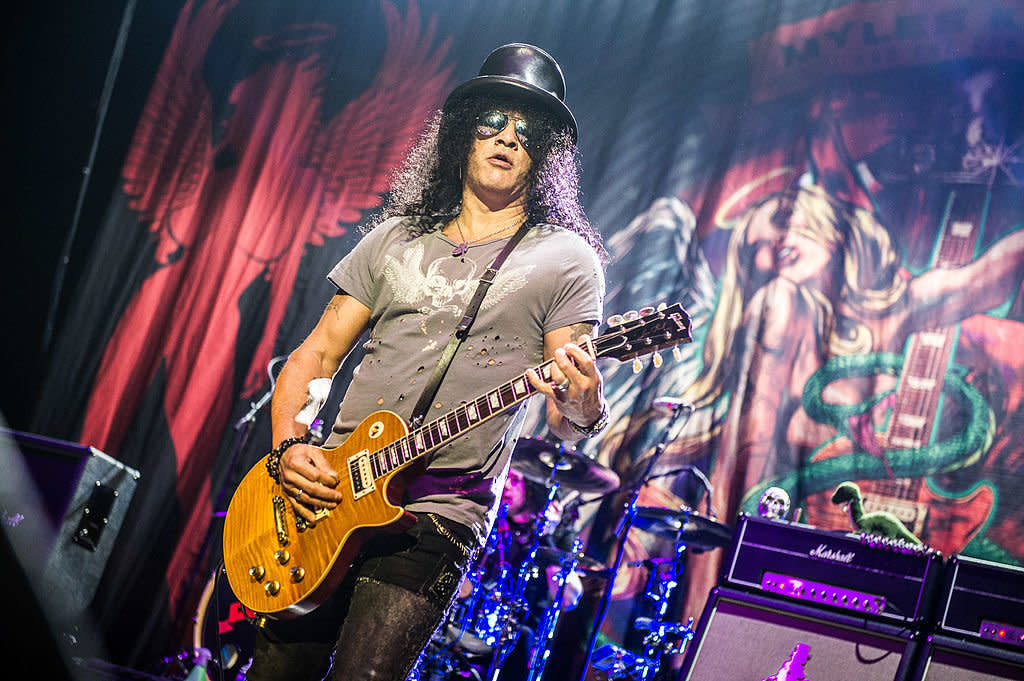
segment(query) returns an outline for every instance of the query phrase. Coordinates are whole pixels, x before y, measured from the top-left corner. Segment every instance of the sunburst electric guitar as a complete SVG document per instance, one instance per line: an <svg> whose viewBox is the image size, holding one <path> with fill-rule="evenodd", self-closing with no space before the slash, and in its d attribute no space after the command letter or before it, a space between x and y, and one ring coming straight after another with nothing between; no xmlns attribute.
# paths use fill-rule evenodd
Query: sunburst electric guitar
<svg viewBox="0 0 1024 681"><path fill-rule="evenodd" d="M337 488L345 497L335 509L319 511L315 525L307 526L297 518L281 486L268 475L265 458L251 468L234 493L226 515L223 539L224 565L230 586L238 600L253 611L281 619L296 617L317 608L338 585L365 539L373 533L406 528L413 518L397 504L409 480L422 470L422 457L537 393L523 374L413 430L401 417L390 411L377 411L365 418L342 445L324 452L341 478ZM658 310L646 309L625 319L585 344L584 349L596 359L630 360L690 341L690 318L678 304ZM552 360L534 368L542 378L550 381Z"/></svg>

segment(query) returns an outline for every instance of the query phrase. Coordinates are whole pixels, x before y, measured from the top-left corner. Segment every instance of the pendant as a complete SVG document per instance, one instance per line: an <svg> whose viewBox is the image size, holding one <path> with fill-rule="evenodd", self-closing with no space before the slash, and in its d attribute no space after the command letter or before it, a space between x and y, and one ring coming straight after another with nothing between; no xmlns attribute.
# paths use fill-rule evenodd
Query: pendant
<svg viewBox="0 0 1024 681"><path fill-rule="evenodd" d="M463 243L455 247L455 248L452 252L452 257L463 257L468 249L468 243Z"/></svg>

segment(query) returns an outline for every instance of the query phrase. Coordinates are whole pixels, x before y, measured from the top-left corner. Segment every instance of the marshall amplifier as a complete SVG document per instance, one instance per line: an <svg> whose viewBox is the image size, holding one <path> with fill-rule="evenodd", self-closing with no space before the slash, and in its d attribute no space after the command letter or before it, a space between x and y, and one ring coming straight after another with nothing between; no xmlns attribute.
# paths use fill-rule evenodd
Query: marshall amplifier
<svg viewBox="0 0 1024 681"><path fill-rule="evenodd" d="M702 614L694 639L688 644L678 681L756 681L760 680L859 681L908 681L919 643L905 626L893 623L868 621L859 615L828 611L816 606L717 586L712 592Z"/></svg>
<svg viewBox="0 0 1024 681"><path fill-rule="evenodd" d="M879 537L821 530L804 524L740 515L731 548L724 565L723 583L831 608L855 612L877 620L910 623L928 619L943 564L941 555L933 550L891 542Z"/></svg>
<svg viewBox="0 0 1024 681"><path fill-rule="evenodd" d="M943 633L977 639L1024 651L1024 569L955 554L949 561L946 584L938 611L938 630Z"/></svg>

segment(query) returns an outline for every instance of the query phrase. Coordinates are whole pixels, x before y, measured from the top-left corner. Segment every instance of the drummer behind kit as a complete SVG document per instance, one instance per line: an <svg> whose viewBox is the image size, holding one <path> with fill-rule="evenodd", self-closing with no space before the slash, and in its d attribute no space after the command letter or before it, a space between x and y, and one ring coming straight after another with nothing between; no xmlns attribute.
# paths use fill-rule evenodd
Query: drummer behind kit
<svg viewBox="0 0 1024 681"><path fill-rule="evenodd" d="M438 634L433 638L419 664L415 677L423 681L456 678L493 679L500 671L507 679L532 681L541 678L550 654L550 645L561 611L576 604L569 594L571 583L582 589L580 578L605 578L609 575L603 564L582 554L579 539L572 527L575 518L568 512L564 518L558 496L563 487L572 495L617 491L620 482L616 473L563 444L537 439L521 439L516 446L501 510L483 550L466 577L470 593L458 600ZM523 480L546 492L546 499L538 508L509 490L520 488L519 496L530 497L529 488L523 488Z"/></svg>

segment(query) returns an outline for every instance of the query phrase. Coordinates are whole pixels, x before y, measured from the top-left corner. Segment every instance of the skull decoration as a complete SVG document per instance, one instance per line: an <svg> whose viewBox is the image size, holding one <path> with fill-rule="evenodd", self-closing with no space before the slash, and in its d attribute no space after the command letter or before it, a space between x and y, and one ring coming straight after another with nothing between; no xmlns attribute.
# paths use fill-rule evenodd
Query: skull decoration
<svg viewBox="0 0 1024 681"><path fill-rule="evenodd" d="M764 491L759 500L758 507L758 515L763 518L771 520L784 520L789 511L791 502L789 495L784 489L777 487L770 487Z"/></svg>

